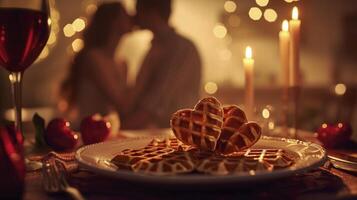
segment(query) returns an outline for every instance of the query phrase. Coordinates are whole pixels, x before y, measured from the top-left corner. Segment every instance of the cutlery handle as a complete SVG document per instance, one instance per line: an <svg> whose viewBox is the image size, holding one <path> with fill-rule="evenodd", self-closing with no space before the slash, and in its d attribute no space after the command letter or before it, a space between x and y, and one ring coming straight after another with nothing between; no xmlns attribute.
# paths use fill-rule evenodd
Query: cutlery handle
<svg viewBox="0 0 357 200"><path fill-rule="evenodd" d="M70 195L74 200L85 200L85 199L77 189L73 187L67 187L65 191L66 191L66 193Z"/></svg>

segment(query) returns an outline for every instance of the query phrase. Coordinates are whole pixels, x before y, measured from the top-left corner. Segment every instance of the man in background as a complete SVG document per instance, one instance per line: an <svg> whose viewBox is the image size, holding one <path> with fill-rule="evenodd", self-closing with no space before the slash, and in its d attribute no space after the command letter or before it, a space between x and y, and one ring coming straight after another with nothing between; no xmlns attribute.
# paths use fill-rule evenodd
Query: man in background
<svg viewBox="0 0 357 200"><path fill-rule="evenodd" d="M153 39L151 42L151 48L145 58L138 75L132 98L133 104L132 108L134 108L123 120L123 128L130 129L146 128L151 126L158 127L168 127L171 116L176 110L193 106L198 101L201 82L202 67L200 57L196 47L191 41L180 35L170 26L169 21L172 9L172 0L137 0L135 22L141 29L149 29L153 34Z"/></svg>

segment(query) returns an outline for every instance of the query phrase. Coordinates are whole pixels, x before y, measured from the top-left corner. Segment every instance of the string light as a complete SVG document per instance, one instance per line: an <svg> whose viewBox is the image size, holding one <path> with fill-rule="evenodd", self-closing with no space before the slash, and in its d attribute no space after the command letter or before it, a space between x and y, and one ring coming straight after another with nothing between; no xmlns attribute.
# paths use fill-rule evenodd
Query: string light
<svg viewBox="0 0 357 200"><path fill-rule="evenodd" d="M256 2L259 6L264 7L268 5L269 1L270 0L256 0Z"/></svg>
<svg viewBox="0 0 357 200"><path fill-rule="evenodd" d="M229 0L230 1L226 1L224 4L224 8L226 12L231 13L235 12L237 7L236 3L233 1Z"/></svg>
<svg viewBox="0 0 357 200"><path fill-rule="evenodd" d="M225 37L227 33L227 30L225 26L221 24L218 24L214 27L213 32L216 37L221 39Z"/></svg>
<svg viewBox="0 0 357 200"><path fill-rule="evenodd" d="M265 20L269 22L273 22L276 21L276 20L278 16L275 10L271 9L266 9L264 12L264 16Z"/></svg>
<svg viewBox="0 0 357 200"><path fill-rule="evenodd" d="M206 83L204 88L206 93L211 95L216 93L218 89L218 88L217 84L214 82L208 82Z"/></svg>
<svg viewBox="0 0 357 200"><path fill-rule="evenodd" d="M341 96L345 94L347 89L345 84L341 83L337 84L335 86L335 91L336 95L337 95Z"/></svg>
<svg viewBox="0 0 357 200"><path fill-rule="evenodd" d="M84 44L83 40L81 39L75 39L72 43L72 48L74 52L78 52L83 48Z"/></svg>
<svg viewBox="0 0 357 200"><path fill-rule="evenodd" d="M78 18L74 20L72 24L72 28L73 26L74 31L79 32L85 29L86 24L85 20L81 18Z"/></svg>
<svg viewBox="0 0 357 200"><path fill-rule="evenodd" d="M66 24L63 29L63 34L64 32L65 37L72 37L76 32L73 27L72 24Z"/></svg>
<svg viewBox="0 0 357 200"><path fill-rule="evenodd" d="M251 9L250 7L249 14L248 12L250 18L255 21L260 20L262 16L262 11L257 7L252 7Z"/></svg>
<svg viewBox="0 0 357 200"><path fill-rule="evenodd" d="M266 108L265 108L262 110L262 114L263 118L268 119L270 116L270 111Z"/></svg>

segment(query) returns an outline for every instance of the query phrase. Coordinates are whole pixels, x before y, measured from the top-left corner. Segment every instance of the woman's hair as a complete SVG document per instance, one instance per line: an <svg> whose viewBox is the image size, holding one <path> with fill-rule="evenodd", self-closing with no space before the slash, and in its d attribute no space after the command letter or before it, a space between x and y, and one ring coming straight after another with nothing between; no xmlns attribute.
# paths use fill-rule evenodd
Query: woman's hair
<svg viewBox="0 0 357 200"><path fill-rule="evenodd" d="M98 6L97 10L93 16L89 24L85 30L83 34L84 48L76 55L71 64L68 77L63 81L60 87L60 95L61 99L66 101L67 108L59 108L64 110L71 109L75 103L77 99L76 94L78 90L78 77L81 73L80 68L83 53L89 49L101 47L105 46L109 42L110 35L112 34L114 22L120 17L122 17L126 12L124 8L121 3L117 2L113 2L109 3L104 3ZM63 101L60 102L63 103Z"/></svg>
<svg viewBox="0 0 357 200"><path fill-rule="evenodd" d="M126 12L121 3L117 2L113 2L111 3L104 3L100 5L91 20L90 24L84 32L83 37L84 43L87 48L96 47L100 47L107 44L111 31L113 23Z"/></svg>

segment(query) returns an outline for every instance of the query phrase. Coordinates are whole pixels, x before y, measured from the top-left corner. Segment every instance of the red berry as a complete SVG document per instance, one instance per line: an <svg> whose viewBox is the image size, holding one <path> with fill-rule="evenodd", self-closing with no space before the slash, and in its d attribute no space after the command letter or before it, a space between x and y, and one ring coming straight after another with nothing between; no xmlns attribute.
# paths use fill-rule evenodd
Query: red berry
<svg viewBox="0 0 357 200"><path fill-rule="evenodd" d="M54 150L61 151L71 150L72 149L77 145L78 141L78 135L73 132L70 127L70 123L64 119L59 118L55 118L57 119L54 119L49 123L45 132L45 139L48 145L54 149Z"/></svg>
<svg viewBox="0 0 357 200"><path fill-rule="evenodd" d="M101 142L107 139L110 133L110 127L111 127L110 123L101 116L97 114L95 115L89 116L83 119L80 126L80 130L82 135L82 139L84 144L91 144Z"/></svg>

